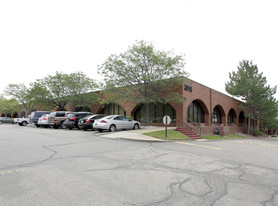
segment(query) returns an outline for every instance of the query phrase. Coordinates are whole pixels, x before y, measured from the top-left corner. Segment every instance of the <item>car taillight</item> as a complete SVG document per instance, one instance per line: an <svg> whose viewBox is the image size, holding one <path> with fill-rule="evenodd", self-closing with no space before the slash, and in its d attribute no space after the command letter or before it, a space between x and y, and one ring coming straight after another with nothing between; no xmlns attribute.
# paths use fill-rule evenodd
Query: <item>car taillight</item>
<svg viewBox="0 0 278 206"><path fill-rule="evenodd" d="M43 120L47 120L47 118L43 118ZM56 121L55 119L54 121Z"/></svg>
<svg viewBox="0 0 278 206"><path fill-rule="evenodd" d="M71 117L70 120L76 120L76 118L75 117Z"/></svg>
<svg viewBox="0 0 278 206"><path fill-rule="evenodd" d="M88 123L92 120L88 119L88 120L84 122L87 123Z"/></svg>
<svg viewBox="0 0 278 206"><path fill-rule="evenodd" d="M55 117L54 120L55 123L57 121Z"/></svg>
<svg viewBox="0 0 278 206"><path fill-rule="evenodd" d="M107 121L103 120L99 123L109 123Z"/></svg>

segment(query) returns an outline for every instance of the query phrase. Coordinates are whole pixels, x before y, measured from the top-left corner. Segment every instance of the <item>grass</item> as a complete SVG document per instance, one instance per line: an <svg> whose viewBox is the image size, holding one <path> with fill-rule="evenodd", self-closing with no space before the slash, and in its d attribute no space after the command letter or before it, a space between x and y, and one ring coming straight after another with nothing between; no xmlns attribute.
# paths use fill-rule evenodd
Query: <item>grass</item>
<svg viewBox="0 0 278 206"><path fill-rule="evenodd" d="M162 130L158 131L146 133L143 133L143 135L145 135L161 139L168 140L192 140L191 138L175 130L168 130L167 133L167 137L165 137L165 130ZM200 136L204 139L237 139L246 138L243 136L231 134L227 136L212 135L208 136Z"/></svg>
<svg viewBox="0 0 278 206"><path fill-rule="evenodd" d="M160 131L151 132L147 133L143 133L143 135L145 135L161 139L168 140L190 140L192 139L187 136L177 131L173 130L168 130L167 133L167 137L165 137L165 130L162 130Z"/></svg>
<svg viewBox="0 0 278 206"><path fill-rule="evenodd" d="M235 139L246 138L243 136L231 134L227 136L226 136L210 135L212 136L200 136L204 139Z"/></svg>

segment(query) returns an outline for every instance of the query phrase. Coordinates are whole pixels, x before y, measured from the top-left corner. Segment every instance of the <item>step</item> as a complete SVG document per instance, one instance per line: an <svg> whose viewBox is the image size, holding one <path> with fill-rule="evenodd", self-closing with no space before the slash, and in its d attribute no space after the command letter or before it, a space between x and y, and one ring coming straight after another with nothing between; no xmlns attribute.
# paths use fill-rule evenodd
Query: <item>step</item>
<svg viewBox="0 0 278 206"><path fill-rule="evenodd" d="M193 139L202 139L197 133L188 128L177 128L176 130L180 132Z"/></svg>

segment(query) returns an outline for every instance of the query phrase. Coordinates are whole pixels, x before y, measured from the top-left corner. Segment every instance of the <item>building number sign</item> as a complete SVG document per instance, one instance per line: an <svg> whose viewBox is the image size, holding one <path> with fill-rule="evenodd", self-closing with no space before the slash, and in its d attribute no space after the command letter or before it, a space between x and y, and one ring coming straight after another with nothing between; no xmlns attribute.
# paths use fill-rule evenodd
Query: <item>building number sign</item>
<svg viewBox="0 0 278 206"><path fill-rule="evenodd" d="M184 85L184 90L187 91L191 92L192 94L192 87L187 85Z"/></svg>

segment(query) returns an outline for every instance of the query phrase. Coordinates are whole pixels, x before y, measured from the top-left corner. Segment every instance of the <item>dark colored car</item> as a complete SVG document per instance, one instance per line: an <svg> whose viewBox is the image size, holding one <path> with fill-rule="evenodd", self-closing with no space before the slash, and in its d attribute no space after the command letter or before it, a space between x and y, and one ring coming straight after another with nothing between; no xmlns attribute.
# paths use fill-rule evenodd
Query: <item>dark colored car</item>
<svg viewBox="0 0 278 206"><path fill-rule="evenodd" d="M36 112L32 112L30 116L30 124L34 124L38 127L39 127L41 126L37 124L40 117L45 114L50 114L50 111L34 111Z"/></svg>
<svg viewBox="0 0 278 206"><path fill-rule="evenodd" d="M48 122L50 126L54 126L52 127L56 129L59 128L64 128L64 125L63 124L68 114L70 114L74 112L64 111L55 111L57 112L53 112L49 114L48 118Z"/></svg>
<svg viewBox="0 0 278 206"><path fill-rule="evenodd" d="M79 120L78 125L79 128L85 130L85 131L89 129L95 130L93 128L93 124L96 119L99 119L104 117L106 115L102 114L93 114L95 115L90 115L83 118Z"/></svg>
<svg viewBox="0 0 278 206"><path fill-rule="evenodd" d="M12 118L8 117L0 117L0 124L5 123L10 123L14 124L14 120Z"/></svg>
<svg viewBox="0 0 278 206"><path fill-rule="evenodd" d="M78 123L80 119L86 117L84 116L93 115L93 113L89 112L76 112L74 113L68 114L65 121L64 121L63 125L69 129L78 128Z"/></svg>

